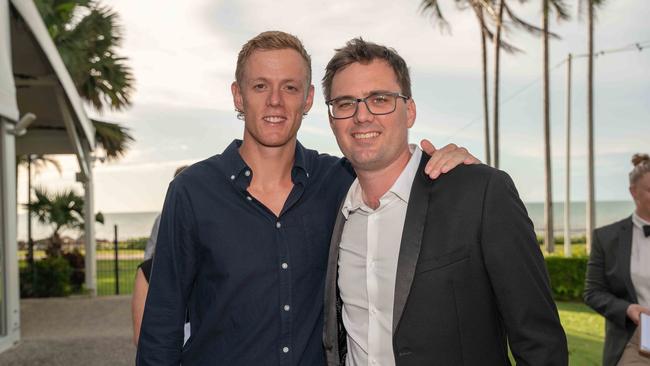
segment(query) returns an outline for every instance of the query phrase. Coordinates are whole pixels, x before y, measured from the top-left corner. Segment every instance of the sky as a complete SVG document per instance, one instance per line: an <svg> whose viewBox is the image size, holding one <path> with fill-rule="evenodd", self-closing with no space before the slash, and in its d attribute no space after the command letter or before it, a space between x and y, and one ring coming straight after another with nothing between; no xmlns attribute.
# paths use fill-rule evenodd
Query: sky
<svg viewBox="0 0 650 366"><path fill-rule="evenodd" d="M94 165L96 210L104 212L160 211L168 184L177 166L194 163L221 152L233 139L243 137L243 122L236 119L230 90L238 51L247 40L266 30L282 30L299 36L312 57L313 81L316 88L315 105L304 120L297 138L307 147L329 154L341 155L329 126L320 83L327 60L350 38L359 37L395 48L409 65L418 115L409 137L414 144L426 137L439 147L451 142L467 147L477 158L484 160L480 33L472 11L456 9L450 1L441 1L443 12L451 25L451 32L443 33L419 7L420 1L370 0L327 2L300 0L253 1L194 0L190 1L100 0L119 14L125 41L118 54L127 57L137 82L131 109L100 114L88 107L88 115L128 126L136 140L126 156L117 162ZM640 51L611 53L595 58L595 167L597 200L629 200L628 174L632 167L630 159L634 152L650 152L650 47ZM505 38L525 52L514 55L502 54L500 122L501 168L512 176L524 202L542 202L544 193L543 127L542 122L542 41L510 26ZM566 64L562 63L568 53L583 54L587 51L587 23L571 0L572 21L558 24L553 17L550 28L562 38L550 42L551 84L552 185L554 201L563 201L566 188ZM638 43L650 44L650 0L609 1L599 12L595 30L595 50L617 49ZM570 193L573 201L586 199L586 155L587 65L585 57L573 61ZM73 181L77 165L73 156L59 156L64 168L62 175L50 168L38 173L35 184L56 189L81 186ZM515 6L519 15L536 25L541 23L539 0ZM26 176L19 172L19 201L25 201ZM492 69L492 47L488 68Z"/></svg>

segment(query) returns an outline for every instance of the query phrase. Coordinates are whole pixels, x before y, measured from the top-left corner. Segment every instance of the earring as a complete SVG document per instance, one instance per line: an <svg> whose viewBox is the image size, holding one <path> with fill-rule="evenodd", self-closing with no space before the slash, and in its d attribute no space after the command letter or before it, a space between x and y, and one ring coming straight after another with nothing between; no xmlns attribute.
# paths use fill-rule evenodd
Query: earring
<svg viewBox="0 0 650 366"><path fill-rule="evenodd" d="M245 116L245 113L242 111L236 108L235 109L236 113L237 111L236 118L240 120L244 120Z"/></svg>
<svg viewBox="0 0 650 366"><path fill-rule="evenodd" d="M305 117L309 114L307 112L303 112L303 117Z"/></svg>

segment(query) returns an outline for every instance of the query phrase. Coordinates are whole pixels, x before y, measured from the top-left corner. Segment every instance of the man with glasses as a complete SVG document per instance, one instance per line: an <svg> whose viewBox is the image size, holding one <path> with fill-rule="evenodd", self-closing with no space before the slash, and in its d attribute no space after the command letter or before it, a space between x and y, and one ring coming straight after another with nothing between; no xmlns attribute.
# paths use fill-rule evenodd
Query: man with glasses
<svg viewBox="0 0 650 366"><path fill-rule="evenodd" d="M321 365L325 362L322 344L323 299L324 279L330 237L338 206L355 175L347 161L306 149L297 141L296 134L313 101L310 58L300 41L294 36L281 32L264 32L246 43L239 54L232 90L235 107L244 123L243 140L234 140L223 153L188 167L170 184L163 210L138 347L137 365ZM434 178L446 163L450 168L462 162L474 163L475 159L464 150L451 146L432 160L430 173ZM183 347L183 326L187 310L191 327L191 336Z"/></svg>
<svg viewBox="0 0 650 366"><path fill-rule="evenodd" d="M433 181L423 172L428 158L417 146L408 144L408 130L416 120L416 105L412 98L408 68L404 61L394 50L356 38L338 50L327 66L323 87L329 110L330 124L340 148L357 173L338 214L332 236L325 292L325 346L328 365L418 365L507 365L509 345L517 364L534 365L566 365L568 361L566 339L551 294L548 277L532 224L509 176L503 172L484 165L461 166Z"/></svg>

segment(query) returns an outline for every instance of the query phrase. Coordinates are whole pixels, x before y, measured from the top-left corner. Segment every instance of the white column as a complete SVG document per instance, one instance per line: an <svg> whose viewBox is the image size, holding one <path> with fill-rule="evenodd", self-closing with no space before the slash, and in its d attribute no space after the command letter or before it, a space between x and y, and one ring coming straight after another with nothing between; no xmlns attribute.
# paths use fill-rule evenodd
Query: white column
<svg viewBox="0 0 650 366"><path fill-rule="evenodd" d="M89 173L83 183L85 196L84 203L85 250L85 287L94 297L97 293L96 276L96 251L95 228L94 179L92 169L91 155L89 151L85 149L86 150L84 156Z"/></svg>
<svg viewBox="0 0 650 366"><path fill-rule="evenodd" d="M13 124L0 116L0 282L0 290L2 290L0 305L0 310L2 318L0 332L0 352L14 345L20 338L20 305L19 282L17 246L16 240L17 234L16 230L17 222L16 181L15 156L15 137L8 132L13 129Z"/></svg>

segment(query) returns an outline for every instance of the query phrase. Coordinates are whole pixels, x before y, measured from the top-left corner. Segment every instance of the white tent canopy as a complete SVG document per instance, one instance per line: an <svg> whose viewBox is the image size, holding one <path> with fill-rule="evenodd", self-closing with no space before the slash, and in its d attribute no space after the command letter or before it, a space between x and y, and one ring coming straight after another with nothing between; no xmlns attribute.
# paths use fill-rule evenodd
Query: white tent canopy
<svg viewBox="0 0 650 366"><path fill-rule="evenodd" d="M79 163L80 173L77 178L83 183L85 192L84 220L88 223L85 227L86 272L86 288L94 292L96 282L92 161L91 153L95 144L95 130L84 111L82 103L71 78L32 0L0 0L0 351L8 347L20 338L18 278L18 259L16 247L16 156L27 154L75 154ZM26 135L19 137L15 136L15 125L27 112L36 115L36 120L28 127Z"/></svg>

